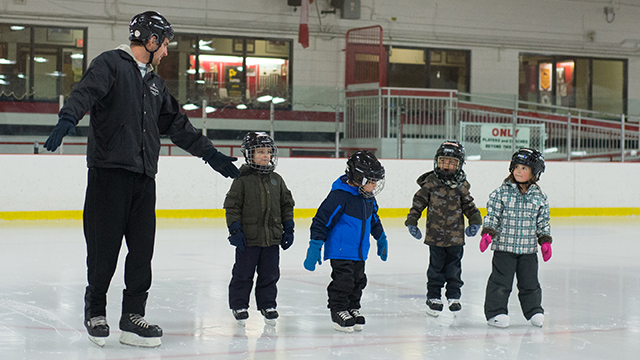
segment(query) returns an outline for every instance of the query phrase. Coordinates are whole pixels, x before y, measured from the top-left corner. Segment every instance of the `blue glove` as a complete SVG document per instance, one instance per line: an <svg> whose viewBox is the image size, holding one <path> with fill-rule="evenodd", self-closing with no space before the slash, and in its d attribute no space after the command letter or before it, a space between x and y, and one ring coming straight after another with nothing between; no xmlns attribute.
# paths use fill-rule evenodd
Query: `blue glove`
<svg viewBox="0 0 640 360"><path fill-rule="evenodd" d="M407 225L409 231L411 235L415 238L419 240L422 238L422 234L418 227L413 225Z"/></svg>
<svg viewBox="0 0 640 360"><path fill-rule="evenodd" d="M75 122L72 116L66 114L62 114L59 118L58 122L45 142L44 146L46 150L53 152L61 145L63 137L67 135L76 135L75 126Z"/></svg>
<svg viewBox="0 0 640 360"><path fill-rule="evenodd" d="M229 227L229 231L230 235L228 238L229 242L239 250L244 252L246 244L246 239L242 231L241 225L239 221L235 221Z"/></svg>
<svg viewBox="0 0 640 360"><path fill-rule="evenodd" d="M294 239L294 223L292 220L288 220L283 223L283 227L284 231L283 237L281 241L281 246L283 250L287 250L293 243Z"/></svg>
<svg viewBox="0 0 640 360"><path fill-rule="evenodd" d="M469 225L465 230L465 234L470 237L475 237L478 231L481 227L481 225Z"/></svg>
<svg viewBox="0 0 640 360"><path fill-rule="evenodd" d="M381 258L382 262L387 260L388 252L388 243L386 234L383 232L380 237L377 241L377 255Z"/></svg>
<svg viewBox="0 0 640 360"><path fill-rule="evenodd" d="M203 160L208 163L211 167L225 177L237 178L240 173L238 168L231 163L237 160L237 158L228 156L221 153L214 148L213 148L207 151L203 157Z"/></svg>
<svg viewBox="0 0 640 360"><path fill-rule="evenodd" d="M322 240L310 240L309 247L307 251L306 259L304 261L304 268L310 271L314 271L316 263L320 265L322 264L321 255L321 249L324 243Z"/></svg>

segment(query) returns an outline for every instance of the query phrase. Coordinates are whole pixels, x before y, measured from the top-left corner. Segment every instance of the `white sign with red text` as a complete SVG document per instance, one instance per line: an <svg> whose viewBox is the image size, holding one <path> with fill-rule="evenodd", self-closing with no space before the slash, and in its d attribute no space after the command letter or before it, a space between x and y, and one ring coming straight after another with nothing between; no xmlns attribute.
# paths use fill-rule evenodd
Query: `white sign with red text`
<svg viewBox="0 0 640 360"><path fill-rule="evenodd" d="M513 126L509 124L483 124L481 127L481 150L513 151L512 147L514 134ZM516 146L517 148L530 147L530 127L517 127L515 130Z"/></svg>

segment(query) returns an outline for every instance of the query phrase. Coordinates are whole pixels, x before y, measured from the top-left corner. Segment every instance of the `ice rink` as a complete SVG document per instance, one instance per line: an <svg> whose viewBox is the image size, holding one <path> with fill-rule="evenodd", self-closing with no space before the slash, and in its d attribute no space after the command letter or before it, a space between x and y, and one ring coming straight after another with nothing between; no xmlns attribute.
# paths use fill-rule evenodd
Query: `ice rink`
<svg viewBox="0 0 640 360"><path fill-rule="evenodd" d="M510 298L511 325L507 330L487 327L483 313L484 291L491 267L491 252L480 253L478 249L479 236L468 239L463 260L462 310L455 316L446 310L436 319L425 313L425 274L428 261L428 247L411 237L399 219L383 219L389 241L389 260L383 263L372 250L366 267L369 283L364 292L361 311L367 322L364 331L348 334L334 331L327 307L326 287L330 279L330 265L324 262L315 272L308 272L302 266L308 242L310 219L296 219L296 239L292 248L282 253L278 300L280 316L276 327L266 326L251 299L250 317L245 328L237 325L227 306L227 288L234 258L222 220L175 220L159 219L153 269L154 278L148 302L146 319L165 329L161 347L152 349L129 347L118 343L118 326L123 278L124 247L108 296L107 316L112 332L103 349L88 341L83 324L83 295L86 284L85 245L80 221L0 221L0 359L66 360L85 359L119 360L126 359L434 359L637 359L640 347L640 218L593 217L589 218L552 218L553 258L539 267L546 316L543 328L535 328L523 318L515 291Z"/></svg>

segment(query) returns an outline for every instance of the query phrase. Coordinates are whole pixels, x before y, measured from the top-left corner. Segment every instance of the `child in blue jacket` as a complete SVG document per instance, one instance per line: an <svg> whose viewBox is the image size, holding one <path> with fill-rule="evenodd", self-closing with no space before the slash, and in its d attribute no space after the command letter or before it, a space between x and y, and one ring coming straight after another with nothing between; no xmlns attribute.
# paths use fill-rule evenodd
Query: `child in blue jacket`
<svg viewBox="0 0 640 360"><path fill-rule="evenodd" d="M311 239L304 264L305 269L314 271L316 263L321 264L321 247L325 245L324 260L331 260L332 272L332 280L327 289L328 295L328 306L336 330L345 332L362 331L366 320L359 312L362 292L366 285L365 264L370 246L370 234L377 240L377 254L385 262L387 258L387 238L377 213L378 208L375 197L384 187L384 168L373 154L367 151L358 151L348 158L346 173L334 182L330 193L320 206L312 222L311 229Z"/></svg>

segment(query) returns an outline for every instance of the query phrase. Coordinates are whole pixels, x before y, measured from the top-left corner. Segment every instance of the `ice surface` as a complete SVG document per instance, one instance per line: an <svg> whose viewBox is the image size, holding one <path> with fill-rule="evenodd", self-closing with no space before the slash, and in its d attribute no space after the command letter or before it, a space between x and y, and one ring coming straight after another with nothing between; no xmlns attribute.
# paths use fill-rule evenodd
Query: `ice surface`
<svg viewBox="0 0 640 360"><path fill-rule="evenodd" d="M309 237L309 219L296 219L296 240L291 249L281 253L281 278L279 282L278 309L280 316L276 328L265 325L252 297L249 318L245 328L237 325L227 305L227 289L234 258L222 220L159 220L153 268L153 282L147 306L147 320L163 327L162 347L154 349L133 348L119 344L118 324L123 283L124 243L119 264L108 295L107 316L112 332L103 349L88 341L83 324L83 295L86 284L85 247L80 221L0 222L0 359L68 360L79 359L336 359L575 359L636 358L640 351L640 220L636 217L623 218L552 218L553 256L547 264L540 260L539 276L543 290L543 306L546 312L544 328L533 327L522 317L515 289L510 300L511 326L507 329L489 328L483 316L484 291L491 267L491 252L480 253L478 249L479 236L468 239L463 260L462 310L455 316L446 310L437 319L425 314L425 288L428 247L410 236L399 219L383 219L389 241L389 259L384 263L371 251L366 270L369 282L364 292L361 311L367 321L364 331L348 334L334 331L327 307L326 287L330 280L330 265L324 262L312 273L302 267Z"/></svg>

